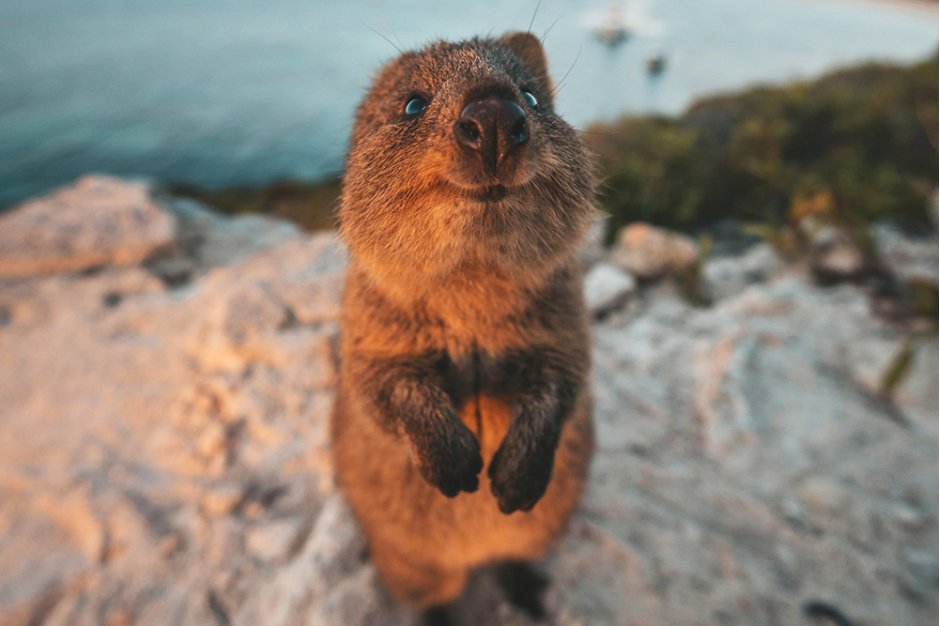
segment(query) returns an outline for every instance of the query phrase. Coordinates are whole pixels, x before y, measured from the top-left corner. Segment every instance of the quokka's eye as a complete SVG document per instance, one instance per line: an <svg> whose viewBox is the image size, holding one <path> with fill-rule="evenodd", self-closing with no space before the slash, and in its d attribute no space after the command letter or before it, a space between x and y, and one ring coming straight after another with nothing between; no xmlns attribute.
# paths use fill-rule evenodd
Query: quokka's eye
<svg viewBox="0 0 940 626"><path fill-rule="evenodd" d="M525 99L528 104L533 108L538 109L539 107L538 101L536 97L530 91L524 90L522 92L523 99Z"/></svg>
<svg viewBox="0 0 940 626"><path fill-rule="evenodd" d="M409 98L405 105L404 110L405 114L409 116L415 116L419 114L427 107L429 103L428 99L422 96L414 95Z"/></svg>

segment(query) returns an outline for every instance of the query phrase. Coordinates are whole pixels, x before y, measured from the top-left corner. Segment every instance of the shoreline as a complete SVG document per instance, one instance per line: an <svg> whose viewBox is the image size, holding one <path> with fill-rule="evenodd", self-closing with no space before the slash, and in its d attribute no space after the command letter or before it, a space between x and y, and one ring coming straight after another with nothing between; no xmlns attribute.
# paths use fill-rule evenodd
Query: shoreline
<svg viewBox="0 0 940 626"><path fill-rule="evenodd" d="M901 10L913 14L919 14L923 16L932 16L935 20L940 13L940 3L927 0L823 0L832 3L867 5L873 7L891 8ZM809 2L815 2L818 0L803 0Z"/></svg>

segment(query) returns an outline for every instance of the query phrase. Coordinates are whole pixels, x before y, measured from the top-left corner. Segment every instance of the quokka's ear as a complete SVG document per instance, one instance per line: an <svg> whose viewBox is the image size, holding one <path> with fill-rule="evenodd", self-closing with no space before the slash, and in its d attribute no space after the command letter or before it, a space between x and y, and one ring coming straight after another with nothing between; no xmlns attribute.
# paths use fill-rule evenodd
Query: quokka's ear
<svg viewBox="0 0 940 626"><path fill-rule="evenodd" d="M554 89L548 71L548 65L546 55L539 39L530 32L510 32L501 37L499 41L508 48L522 63L526 68L540 83L547 93Z"/></svg>

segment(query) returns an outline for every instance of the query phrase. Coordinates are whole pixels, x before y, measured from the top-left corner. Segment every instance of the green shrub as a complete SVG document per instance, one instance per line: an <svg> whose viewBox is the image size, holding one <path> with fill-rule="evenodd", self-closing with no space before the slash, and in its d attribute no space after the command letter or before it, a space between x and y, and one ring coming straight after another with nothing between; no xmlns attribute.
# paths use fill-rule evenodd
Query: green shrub
<svg viewBox="0 0 940 626"><path fill-rule="evenodd" d="M831 216L851 224L866 224L876 220L890 220L912 231L929 227L928 202L937 180L938 63L936 56L908 68L873 64L836 72L818 80L779 87L762 87L700 101L677 120L660 117L627 117L613 123L590 126L584 135L600 159L604 183L599 201L610 216L608 238L625 223L641 220L672 228L690 230L704 227L724 217L778 228L790 222L794 208L803 199L822 193L832 196Z"/></svg>

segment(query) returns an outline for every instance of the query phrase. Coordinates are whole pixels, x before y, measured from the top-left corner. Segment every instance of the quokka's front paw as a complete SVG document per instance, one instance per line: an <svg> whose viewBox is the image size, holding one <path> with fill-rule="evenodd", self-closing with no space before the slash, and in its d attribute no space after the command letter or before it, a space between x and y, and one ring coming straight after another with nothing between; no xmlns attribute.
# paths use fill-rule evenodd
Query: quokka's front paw
<svg viewBox="0 0 940 626"><path fill-rule="evenodd" d="M497 499L500 511L505 514L509 514L517 510L530 511L545 493L552 473L555 446L547 442L538 442L536 446L526 445L510 432L497 450L488 468L492 493Z"/></svg>
<svg viewBox="0 0 940 626"><path fill-rule="evenodd" d="M413 450L420 474L430 484L438 489L447 497L454 497L462 491L471 493L477 490L479 483L478 475L483 465L479 444L475 435L456 416L442 423L430 424L419 433L412 435Z"/></svg>

